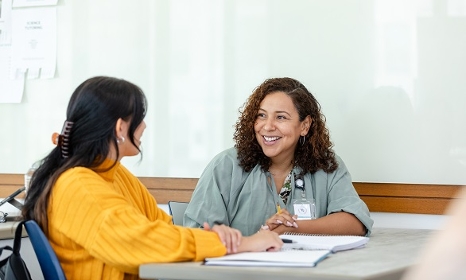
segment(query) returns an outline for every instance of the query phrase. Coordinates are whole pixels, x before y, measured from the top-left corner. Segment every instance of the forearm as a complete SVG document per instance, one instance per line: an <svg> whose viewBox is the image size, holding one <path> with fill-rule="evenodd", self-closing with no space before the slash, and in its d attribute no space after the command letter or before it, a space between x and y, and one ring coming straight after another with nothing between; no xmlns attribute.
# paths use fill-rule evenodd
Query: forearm
<svg viewBox="0 0 466 280"><path fill-rule="evenodd" d="M240 243L238 247L236 252L250 252L271 251L278 251L282 247L283 243L282 241L276 233L269 231L260 231L255 234L247 237L243 236L241 238Z"/></svg>
<svg viewBox="0 0 466 280"><path fill-rule="evenodd" d="M279 234L286 232L306 233L313 234L347 235L361 235L361 236L366 234L366 230L363 224L353 215L349 213L343 212L338 212L313 220L300 220L296 221L298 228L290 227L283 225L281 225L273 230Z"/></svg>

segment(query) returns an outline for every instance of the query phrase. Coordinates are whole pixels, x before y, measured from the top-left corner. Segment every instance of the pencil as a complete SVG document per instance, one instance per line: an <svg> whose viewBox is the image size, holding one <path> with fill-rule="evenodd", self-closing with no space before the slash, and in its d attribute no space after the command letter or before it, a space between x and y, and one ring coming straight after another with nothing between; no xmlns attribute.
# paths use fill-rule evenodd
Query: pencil
<svg viewBox="0 0 466 280"><path fill-rule="evenodd" d="M281 208L278 202L277 203L277 214L280 214L281 210Z"/></svg>

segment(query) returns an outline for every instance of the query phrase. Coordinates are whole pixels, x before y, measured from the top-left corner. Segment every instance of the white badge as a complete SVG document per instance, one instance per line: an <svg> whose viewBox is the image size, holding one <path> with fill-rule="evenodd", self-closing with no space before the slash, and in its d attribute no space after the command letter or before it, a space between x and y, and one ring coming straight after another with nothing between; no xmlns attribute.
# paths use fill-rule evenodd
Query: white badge
<svg viewBox="0 0 466 280"><path fill-rule="evenodd" d="M314 199L310 199L302 198L300 199L295 199L292 201L294 210L294 214L298 216L297 219L299 220L312 219L316 219L316 208Z"/></svg>

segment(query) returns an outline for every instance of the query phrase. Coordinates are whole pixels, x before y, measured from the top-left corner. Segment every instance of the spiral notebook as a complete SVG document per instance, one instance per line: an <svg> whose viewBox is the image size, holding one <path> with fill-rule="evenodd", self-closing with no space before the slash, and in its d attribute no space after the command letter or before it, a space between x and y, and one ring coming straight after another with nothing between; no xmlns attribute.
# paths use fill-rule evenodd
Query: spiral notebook
<svg viewBox="0 0 466 280"><path fill-rule="evenodd" d="M326 258L331 252L327 250L307 251L297 250L284 250L276 252L248 252L235 254L212 258L206 258L204 264L204 265L223 266L266 266L289 267L313 267L317 265L317 263Z"/></svg>
<svg viewBox="0 0 466 280"><path fill-rule="evenodd" d="M279 236L283 239L291 240L293 243L284 243L282 250L329 250L334 253L340 251L361 248L365 246L369 240L369 238L364 236L342 235L318 235L304 234L286 233Z"/></svg>
<svg viewBox="0 0 466 280"><path fill-rule="evenodd" d="M370 238L362 236L340 235L318 235L304 234L286 233L279 236L284 240L290 241L293 243L284 243L282 249L277 252L255 252L241 253L219 257L205 259L204 265L242 266L280 266L303 267L314 267L319 262L326 258L329 254L341 251L365 247Z"/></svg>

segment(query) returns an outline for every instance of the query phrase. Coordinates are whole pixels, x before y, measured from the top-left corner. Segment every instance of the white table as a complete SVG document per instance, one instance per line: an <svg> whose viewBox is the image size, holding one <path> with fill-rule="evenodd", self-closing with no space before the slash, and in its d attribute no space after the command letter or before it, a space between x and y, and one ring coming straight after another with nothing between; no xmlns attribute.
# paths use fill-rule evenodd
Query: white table
<svg viewBox="0 0 466 280"><path fill-rule="evenodd" d="M149 264L141 265L139 271L141 279L220 279L224 280L243 279L275 280L290 279L323 279L327 280L358 279L373 279L384 280L399 279L406 270L416 262L419 252L433 231L422 229L399 229L375 228L366 248L339 252L322 261L314 268L259 267L235 267L205 266L198 262L191 262L163 264Z"/></svg>

